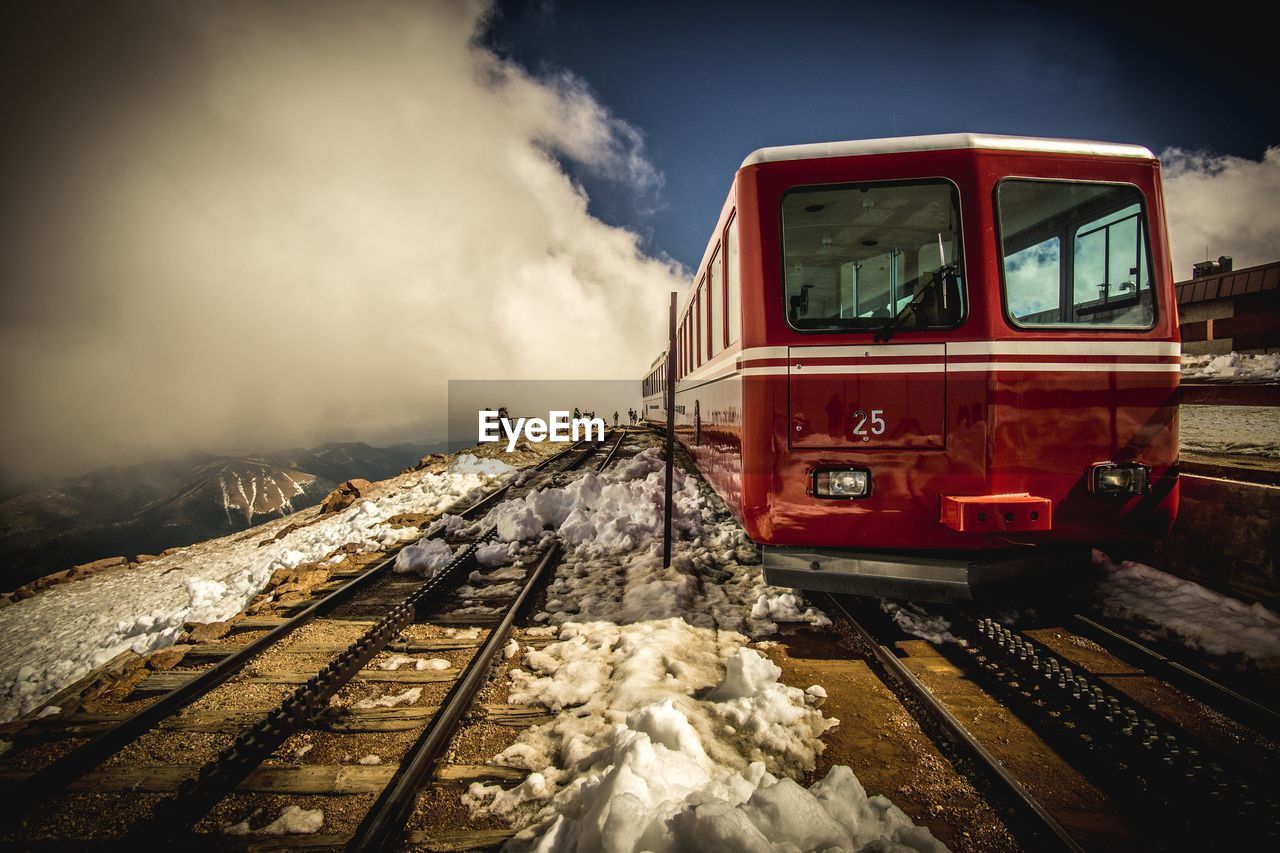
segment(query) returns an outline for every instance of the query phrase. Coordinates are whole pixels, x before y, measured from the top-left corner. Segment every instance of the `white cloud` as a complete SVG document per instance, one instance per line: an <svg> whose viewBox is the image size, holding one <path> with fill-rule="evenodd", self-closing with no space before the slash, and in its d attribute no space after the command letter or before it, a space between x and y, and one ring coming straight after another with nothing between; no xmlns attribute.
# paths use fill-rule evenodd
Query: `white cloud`
<svg viewBox="0 0 1280 853"><path fill-rule="evenodd" d="M683 286L679 268L643 254L635 234L592 218L584 195L557 163L559 157L652 195L662 184L635 129L616 118L570 73L537 78L477 46L485 9L473 3L356 4L164 6L175 30L190 40L181 86L160 87L146 102L81 122L78 151L49 179L30 255L19 264L33 281L8 283L18 291L54 281L33 320L3 324L0 352L8 412L0 434L11 464L48 473L187 448L266 447L338 438L393 437L421 424L442 424L447 378L638 378L664 337L666 292Z"/></svg>
<svg viewBox="0 0 1280 853"><path fill-rule="evenodd" d="M1193 263L1209 258L1231 255L1236 269L1280 260L1280 147L1270 147L1260 161L1228 155L1221 155L1170 148L1161 155L1164 178L1164 189L1174 281L1182 281L1191 277Z"/></svg>

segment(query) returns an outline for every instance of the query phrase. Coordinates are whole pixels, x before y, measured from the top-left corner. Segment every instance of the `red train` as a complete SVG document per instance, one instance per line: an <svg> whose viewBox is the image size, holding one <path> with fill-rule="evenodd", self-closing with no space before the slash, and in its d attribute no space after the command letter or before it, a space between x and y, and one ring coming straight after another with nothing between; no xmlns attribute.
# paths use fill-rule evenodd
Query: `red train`
<svg viewBox="0 0 1280 853"><path fill-rule="evenodd" d="M956 134L769 148L752 153L738 170L677 321L675 420L679 440L763 551L769 582L802 588L932 597L967 597L980 585L1027 571L1087 561L1088 546L1147 540L1166 534L1177 512L1177 393L1180 349L1157 158L1140 146L1067 140ZM664 352L643 379L644 417L659 427L666 421Z"/></svg>

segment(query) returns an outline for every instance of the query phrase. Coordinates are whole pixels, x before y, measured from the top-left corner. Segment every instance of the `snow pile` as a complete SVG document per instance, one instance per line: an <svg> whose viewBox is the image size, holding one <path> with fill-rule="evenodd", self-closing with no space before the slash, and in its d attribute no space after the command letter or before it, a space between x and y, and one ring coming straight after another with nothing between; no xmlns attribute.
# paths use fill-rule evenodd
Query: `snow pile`
<svg viewBox="0 0 1280 853"><path fill-rule="evenodd" d="M776 775L811 770L822 747L818 737L838 721L824 719L800 690L777 683L780 670L735 633L695 627L677 618L622 626L603 622L563 625L558 643L525 656L530 672L514 671L511 701L570 708L549 724L529 730L496 761L532 771L523 783L507 791L496 785L473 784L464 798L476 812L529 826L510 845L515 849L562 850L695 850L858 849L877 839L898 842L906 849L939 850L941 845L882 797L868 798L848 768L837 768L809 790Z"/></svg>
<svg viewBox="0 0 1280 853"><path fill-rule="evenodd" d="M705 484L676 470L673 509L676 537L671 567L661 566L663 467L661 452L653 448L606 475L586 474L571 482L498 506L489 517L505 539L540 540L554 530L566 547L536 627L525 634L558 638L545 648L525 648L520 667L511 669L508 703L548 708L556 714L551 722L528 729L493 761L530 771L524 781L511 789L477 783L464 796L475 816L492 816L525 828L510 845L517 850L855 850L877 841L884 849L943 849L882 796L869 799L848 768L839 768L808 790L790 779L815 768L823 733L838 723L818 711L827 694L818 684L804 690L779 683L781 669L746 643L776 633L779 620L829 625L829 620L794 592L765 585L754 547Z"/></svg>
<svg viewBox="0 0 1280 853"><path fill-rule="evenodd" d="M757 638L776 632L779 621L807 622L820 627L831 623L819 610L805 606L795 593L766 585L757 563L755 547L719 502L700 481L677 469L673 486L673 524L676 540L671 567L661 566L664 484L664 458L659 448L650 448L603 475L588 472L563 486L546 489L496 506L483 523L496 525L501 538L508 541L534 540L554 530L567 548L548 592L544 611L534 618L551 623L602 621L625 623L681 616L694 625L740 631ZM493 572L485 580L499 579Z"/></svg>
<svg viewBox="0 0 1280 853"><path fill-rule="evenodd" d="M498 460L461 455L442 473L411 472L385 482L374 499L362 501L343 511L291 531L276 541L272 537L289 526L318 518L318 509L307 510L231 536L205 542L133 569L103 572L71 584L55 585L37 595L0 610L0 721L6 721L35 709L58 690L126 650L143 653L172 644L187 622L222 621L240 612L277 570L324 560L341 547L353 543L363 552L381 551L422 535L416 527L394 528L387 521L398 514L438 512L478 490L510 476L515 469Z"/></svg>
<svg viewBox="0 0 1280 853"><path fill-rule="evenodd" d="M433 577L453 559L453 551L443 539L422 539L407 546L398 553L394 562L393 571L397 573L415 572L425 578Z"/></svg>
<svg viewBox="0 0 1280 853"><path fill-rule="evenodd" d="M383 762L381 756L376 754L368 754L357 759L357 763L362 766L372 766L379 765Z"/></svg>
<svg viewBox="0 0 1280 853"><path fill-rule="evenodd" d="M1225 380L1263 382L1280 380L1280 353L1262 354L1249 354L1232 352L1226 355L1212 356L1204 355L1196 356L1182 355L1181 376L1183 380Z"/></svg>
<svg viewBox="0 0 1280 853"><path fill-rule="evenodd" d="M770 620L774 622L805 622L817 627L826 627L832 624L829 618L815 608L805 606L801 596L791 592L787 592L775 595L761 594L752 609L751 616L757 619Z"/></svg>
<svg viewBox="0 0 1280 853"><path fill-rule="evenodd" d="M1263 668L1280 669L1280 616L1258 603L1250 605L1142 564L1129 561L1116 565L1096 550L1093 558L1105 574L1094 590L1108 616L1140 620L1194 648L1198 648L1214 655L1237 655Z"/></svg>
<svg viewBox="0 0 1280 853"><path fill-rule="evenodd" d="M315 834L323 824L324 814L322 809L308 810L292 805L286 807L275 821L256 830L250 829L248 817L239 823L224 827L223 832L230 835L264 834L268 835L303 834Z"/></svg>
<svg viewBox="0 0 1280 853"><path fill-rule="evenodd" d="M941 616L929 614L919 605L913 602L893 602L881 599L880 604L882 611L889 615L902 632L927 640L933 644L954 643L960 642L950 631L951 623Z"/></svg>

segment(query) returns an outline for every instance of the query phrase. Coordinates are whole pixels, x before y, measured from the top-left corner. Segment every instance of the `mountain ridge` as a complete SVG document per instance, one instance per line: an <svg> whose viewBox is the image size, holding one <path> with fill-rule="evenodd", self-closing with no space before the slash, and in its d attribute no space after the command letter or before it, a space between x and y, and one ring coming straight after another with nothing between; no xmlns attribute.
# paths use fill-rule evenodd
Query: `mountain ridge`
<svg viewBox="0 0 1280 853"><path fill-rule="evenodd" d="M426 453L441 449L439 443L404 443L380 448L361 442L330 442L313 447L221 456L198 451L133 465L108 466L0 500L0 589L10 589L73 565L115 555L154 554L162 550L233 533L318 503L340 483L351 478L384 479L414 464Z"/></svg>

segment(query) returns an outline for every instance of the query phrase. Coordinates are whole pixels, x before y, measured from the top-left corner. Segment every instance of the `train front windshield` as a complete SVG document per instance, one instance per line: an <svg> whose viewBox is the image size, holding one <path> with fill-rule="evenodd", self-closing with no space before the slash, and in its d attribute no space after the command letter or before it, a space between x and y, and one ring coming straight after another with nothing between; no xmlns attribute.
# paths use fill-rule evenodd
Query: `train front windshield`
<svg viewBox="0 0 1280 853"><path fill-rule="evenodd" d="M786 315L791 327L801 330L879 329L899 316L902 328L951 328L963 318L963 288L959 275L943 276L943 268L962 270L959 199L955 186L944 180L802 188L789 191L782 200L782 230ZM900 315L913 300L919 304L906 315Z"/></svg>

